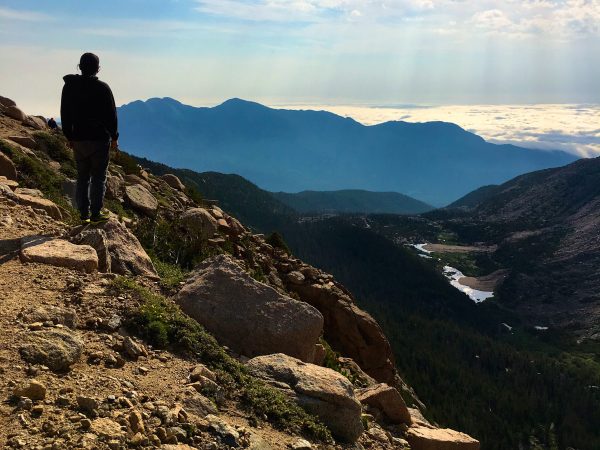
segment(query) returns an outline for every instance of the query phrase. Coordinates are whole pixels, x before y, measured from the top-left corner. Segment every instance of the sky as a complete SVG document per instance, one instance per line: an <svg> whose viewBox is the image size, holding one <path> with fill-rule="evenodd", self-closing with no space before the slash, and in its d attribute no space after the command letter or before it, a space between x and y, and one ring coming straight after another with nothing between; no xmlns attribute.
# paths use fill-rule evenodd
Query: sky
<svg viewBox="0 0 600 450"><path fill-rule="evenodd" d="M163 0L0 0L0 94L14 99L29 113L57 115L63 75L75 72L79 56L84 51L96 52L101 58L100 78L109 82L119 105L137 99L168 96L193 105L214 105L234 96L267 104L344 105L545 105L600 105L600 0Z"/></svg>

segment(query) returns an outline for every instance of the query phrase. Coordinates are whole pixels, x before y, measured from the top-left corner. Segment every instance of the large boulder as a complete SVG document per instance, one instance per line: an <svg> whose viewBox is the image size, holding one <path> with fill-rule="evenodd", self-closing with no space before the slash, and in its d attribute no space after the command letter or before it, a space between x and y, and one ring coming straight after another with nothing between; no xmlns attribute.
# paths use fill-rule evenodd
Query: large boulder
<svg viewBox="0 0 600 450"><path fill-rule="evenodd" d="M72 242L78 245L87 245L95 249L98 259L98 271L104 273L111 273L111 258L108 246L108 240L105 230L98 228L83 228L76 236L71 239Z"/></svg>
<svg viewBox="0 0 600 450"><path fill-rule="evenodd" d="M124 182L120 175L114 175L110 174L107 176L106 187L106 198L111 199L117 200L122 198L124 189Z"/></svg>
<svg viewBox="0 0 600 450"><path fill-rule="evenodd" d="M305 361L313 361L315 346L322 331L323 317L316 309L309 305L281 294L271 287L255 280L240 267L230 256L218 255L203 262L195 271L174 299L185 312L200 323L219 340L221 344L229 346L236 352L250 357L254 356L281 352L298 358Z"/></svg>
<svg viewBox="0 0 600 450"><path fill-rule="evenodd" d="M17 171L15 166L11 159L6 155L0 151L0 176L3 176L10 180L17 180Z"/></svg>
<svg viewBox="0 0 600 450"><path fill-rule="evenodd" d="M55 325L61 325L73 329L77 328L78 318L76 311L71 308L67 308L59 306L45 305L43 306L33 306L22 311L18 314L18 318L27 323L40 323L50 322Z"/></svg>
<svg viewBox="0 0 600 450"><path fill-rule="evenodd" d="M124 275L140 275L155 279L159 278L155 268L150 258L141 245L137 238L121 223L115 219L111 219L103 226L106 236L111 263L111 272Z"/></svg>
<svg viewBox="0 0 600 450"><path fill-rule="evenodd" d="M79 360L83 350L83 342L72 332L65 330L54 329L50 330L31 332L26 335L24 342L20 349L20 353L23 359L31 364L42 364L54 371L61 371L68 370L73 364Z"/></svg>
<svg viewBox="0 0 600 450"><path fill-rule="evenodd" d="M126 199L131 207L139 212L151 217L155 216L158 208L158 202L154 196L149 191L149 190L140 184L131 185L125 186L124 190Z"/></svg>
<svg viewBox="0 0 600 450"><path fill-rule="evenodd" d="M24 119L23 123L28 126L38 130L43 130L47 128L47 124L46 119L40 116L28 116Z"/></svg>
<svg viewBox="0 0 600 450"><path fill-rule="evenodd" d="M91 247L87 245L76 245L61 239L53 239L42 236L29 236L22 238L20 255L22 262L36 262L60 267L64 267L89 273L95 272L98 268L98 258L95 250Z"/></svg>
<svg viewBox="0 0 600 450"><path fill-rule="evenodd" d="M138 184L141 185L147 189L151 191L152 187L148 181L147 180L147 179L137 175L131 174L126 174L124 177L124 181L129 185L134 185ZM140 172L141 176L142 172Z"/></svg>
<svg viewBox="0 0 600 450"><path fill-rule="evenodd" d="M30 149L34 149L38 146L37 145L36 141L30 136L26 135L27 136L21 136L16 135L12 136L9 136L8 139L12 141Z"/></svg>
<svg viewBox="0 0 600 450"><path fill-rule="evenodd" d="M5 106L3 107L7 108L11 106L16 106L16 103L12 100L6 97L0 96L0 105Z"/></svg>
<svg viewBox="0 0 600 450"><path fill-rule="evenodd" d="M6 186L7 187L12 191L16 191L17 187L18 189L19 184L18 182L14 180L10 180L6 177L4 176L0 176L0 185Z"/></svg>
<svg viewBox="0 0 600 450"><path fill-rule="evenodd" d="M334 349L356 361L365 372L380 382L393 383L395 375L395 369L393 355L391 347L381 328L372 316L358 307L348 293L344 291L332 282L324 284L320 283L313 283L299 284L288 282L288 288L299 295L300 300L312 305L320 311L324 318L324 329L325 339Z"/></svg>
<svg viewBox="0 0 600 450"><path fill-rule="evenodd" d="M62 214L60 208L53 202L47 199L25 194L16 193L17 201L24 205L31 206L35 210L39 210L44 211L51 217L56 220L62 220Z"/></svg>
<svg viewBox="0 0 600 450"><path fill-rule="evenodd" d="M15 119L22 122L27 119L27 115L19 108L15 105L13 105L6 108L5 113L8 117Z"/></svg>
<svg viewBox="0 0 600 450"><path fill-rule="evenodd" d="M479 450L480 446L479 441L463 433L449 429L442 429L419 426L409 428L406 434L406 438L409 443L412 450Z"/></svg>
<svg viewBox="0 0 600 450"><path fill-rule="evenodd" d="M331 430L332 434L341 440L348 442L355 442L363 432L363 426L361 420L361 405L354 395L353 386L348 379L339 373L330 369L307 363L283 354L275 354L256 357L250 360L247 365L253 375L271 383L273 386L292 394L300 406L310 413L315 415Z"/></svg>
<svg viewBox="0 0 600 450"><path fill-rule="evenodd" d="M361 403L378 409L386 418L391 423L398 423L411 424L411 416L401 395L398 390L384 383L380 383L369 387L357 390L356 394L358 399Z"/></svg>
<svg viewBox="0 0 600 450"><path fill-rule="evenodd" d="M170 187L180 191L184 191L185 190L185 186L176 175L170 174L166 174L161 177Z"/></svg>
<svg viewBox="0 0 600 450"><path fill-rule="evenodd" d="M198 234L204 239L212 238L218 230L218 222L206 209L197 207L198 208L190 208L182 214L180 219L182 225L189 233Z"/></svg>

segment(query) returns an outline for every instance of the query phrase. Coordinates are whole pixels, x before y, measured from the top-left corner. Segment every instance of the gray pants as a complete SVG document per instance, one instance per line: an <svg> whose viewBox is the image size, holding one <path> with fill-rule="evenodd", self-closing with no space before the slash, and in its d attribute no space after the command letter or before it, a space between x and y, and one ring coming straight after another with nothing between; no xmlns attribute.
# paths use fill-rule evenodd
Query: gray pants
<svg viewBox="0 0 600 450"><path fill-rule="evenodd" d="M102 208L106 186L106 176L109 160L110 141L73 141L73 147L78 173L76 191L76 201L81 217L86 218L90 215L95 216L99 214Z"/></svg>

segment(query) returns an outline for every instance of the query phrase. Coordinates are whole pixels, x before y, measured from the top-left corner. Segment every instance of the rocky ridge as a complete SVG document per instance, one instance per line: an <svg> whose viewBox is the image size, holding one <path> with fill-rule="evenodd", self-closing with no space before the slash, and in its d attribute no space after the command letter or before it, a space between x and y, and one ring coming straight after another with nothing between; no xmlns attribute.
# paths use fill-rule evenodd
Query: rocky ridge
<svg viewBox="0 0 600 450"><path fill-rule="evenodd" d="M423 419L417 408L407 408L401 392L411 406L423 406L395 371L391 347L374 319L356 306L350 293L328 274L301 261L252 232L213 203L195 201L178 178L170 174L159 178L138 167L130 174L123 165L111 164L107 190L108 205L116 214L104 226L68 226L74 212L68 205L72 184L68 177L68 159L57 162L42 144L45 138L34 132L44 125L12 112L17 105L0 96L0 177L0 297L5 305L0 316L0 369L3 374L0 443L8 448L211 448L382 448L478 448L478 442L457 432L440 430ZM339 443L329 443L272 425L268 417L255 418L227 395L223 374L202 364L202 358L182 354L175 348L160 349L143 338L149 336L128 322L132 313L149 307L134 291L118 290L120 276L125 276L143 290L168 297L173 309L176 303L221 342L232 359L247 364L249 372L286 395L327 426ZM166 288L159 270L142 245L148 225L156 236L159 224L170 224L185 244L180 251L195 249L207 257L191 267L187 279ZM64 194L50 201L46 192L30 192L38 187L27 169L41 164L60 177ZM63 139L44 130L56 140Z"/></svg>

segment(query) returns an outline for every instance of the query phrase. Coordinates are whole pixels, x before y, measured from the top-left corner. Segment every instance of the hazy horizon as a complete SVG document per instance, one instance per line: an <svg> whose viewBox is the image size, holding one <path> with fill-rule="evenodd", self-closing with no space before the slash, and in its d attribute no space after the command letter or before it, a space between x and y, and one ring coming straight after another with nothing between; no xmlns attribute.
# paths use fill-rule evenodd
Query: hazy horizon
<svg viewBox="0 0 600 450"><path fill-rule="evenodd" d="M169 96L195 106L214 105L234 96L268 105L328 109L368 122L375 120L449 120L494 142L510 142L542 149L557 148L583 155L600 154L600 100L600 59L596 57L600 43L600 0L483 0L476 2L445 0L110 0L104 2L4 0L0 8L0 94L14 99L28 113L57 117L64 74L75 73L79 57L85 50L99 54L101 63L100 78L111 84L118 105L145 98ZM408 111L405 105L438 105Z"/></svg>

